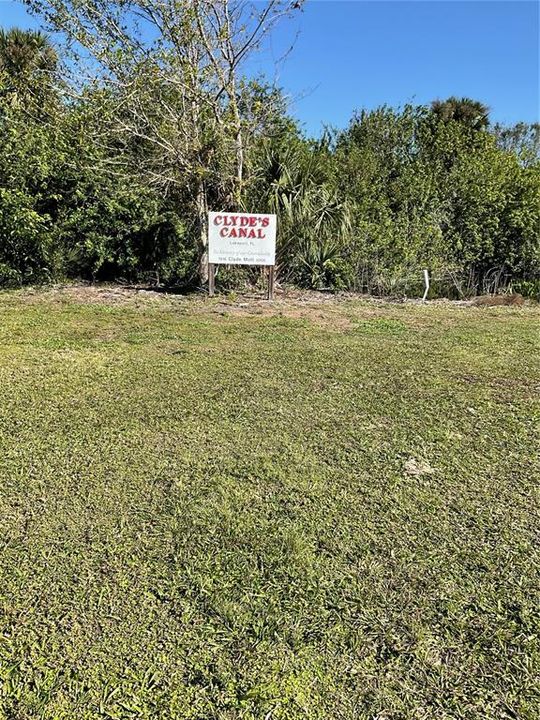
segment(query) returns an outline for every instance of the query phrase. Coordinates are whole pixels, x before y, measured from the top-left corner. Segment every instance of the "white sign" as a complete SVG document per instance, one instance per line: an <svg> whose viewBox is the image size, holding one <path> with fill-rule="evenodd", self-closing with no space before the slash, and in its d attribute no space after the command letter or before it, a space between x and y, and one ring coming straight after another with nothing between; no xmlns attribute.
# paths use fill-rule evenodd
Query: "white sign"
<svg viewBox="0 0 540 720"><path fill-rule="evenodd" d="M266 214L233 213L223 212L210 212L208 228L208 262L214 264L239 264L273 266L275 262L276 232L276 215Z"/></svg>

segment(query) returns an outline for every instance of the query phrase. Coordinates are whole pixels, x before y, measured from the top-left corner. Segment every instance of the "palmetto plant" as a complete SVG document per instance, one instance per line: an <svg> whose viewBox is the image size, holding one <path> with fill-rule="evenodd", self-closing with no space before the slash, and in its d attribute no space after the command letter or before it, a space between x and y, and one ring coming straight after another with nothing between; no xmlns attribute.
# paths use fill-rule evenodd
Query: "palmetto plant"
<svg viewBox="0 0 540 720"><path fill-rule="evenodd" d="M51 79L57 67L58 57L47 35L39 31L27 30L13 28L9 30L0 29L0 95L7 96L12 106L23 104L28 107L28 100L37 101L41 106L46 98L50 97Z"/></svg>
<svg viewBox="0 0 540 720"><path fill-rule="evenodd" d="M9 30L0 29L0 71L5 72L10 78L37 72L51 72L55 70L57 63L57 55L48 38L43 32L13 28Z"/></svg>
<svg viewBox="0 0 540 720"><path fill-rule="evenodd" d="M301 281L313 287L324 288L339 269L339 260L350 231L350 221L347 203L340 199L329 181L326 158L322 153L307 152L303 145L290 148L269 150L265 155L259 173L264 191L261 200L268 212L277 214L279 223L278 263L282 269L287 268L287 277Z"/></svg>
<svg viewBox="0 0 540 720"><path fill-rule="evenodd" d="M489 108L481 102L465 97L461 98L451 97L444 101L436 100L432 102L432 110L434 114L444 121L454 120L468 126L473 129L478 130L485 130L489 124Z"/></svg>

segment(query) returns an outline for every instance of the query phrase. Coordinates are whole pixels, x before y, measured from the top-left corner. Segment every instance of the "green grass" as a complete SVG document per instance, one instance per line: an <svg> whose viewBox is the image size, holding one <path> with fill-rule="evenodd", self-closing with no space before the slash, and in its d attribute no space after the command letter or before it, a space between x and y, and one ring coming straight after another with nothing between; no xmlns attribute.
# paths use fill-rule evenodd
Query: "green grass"
<svg viewBox="0 0 540 720"><path fill-rule="evenodd" d="M448 305L380 305L346 300L294 318L279 304L275 314L233 313L212 301L171 301L105 305L14 293L0 295L0 718L70 720L106 718L167 719L468 720L539 719L540 608L538 416L540 310L532 308L479 309ZM406 473L411 458L431 472Z"/></svg>

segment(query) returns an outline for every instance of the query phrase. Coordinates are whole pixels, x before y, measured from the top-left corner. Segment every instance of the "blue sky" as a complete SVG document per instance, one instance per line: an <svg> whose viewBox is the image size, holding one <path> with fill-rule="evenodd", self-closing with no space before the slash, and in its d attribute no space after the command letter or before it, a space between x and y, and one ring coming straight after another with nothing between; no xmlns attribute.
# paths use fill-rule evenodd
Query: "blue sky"
<svg viewBox="0 0 540 720"><path fill-rule="evenodd" d="M249 65L253 72L264 72L280 84L291 98L293 111L309 134L318 134L324 123L340 127L346 125L354 109L375 107L381 104L399 105L408 102L426 103L435 98L466 95L485 102L491 109L492 120L508 123L539 120L539 3L525 0L490 1L446 0L409 1L309 0L294 20L278 28L269 47ZM0 25L32 26L36 24L19 4L10 0L0 0ZM293 50L284 60L275 65L298 34Z"/></svg>

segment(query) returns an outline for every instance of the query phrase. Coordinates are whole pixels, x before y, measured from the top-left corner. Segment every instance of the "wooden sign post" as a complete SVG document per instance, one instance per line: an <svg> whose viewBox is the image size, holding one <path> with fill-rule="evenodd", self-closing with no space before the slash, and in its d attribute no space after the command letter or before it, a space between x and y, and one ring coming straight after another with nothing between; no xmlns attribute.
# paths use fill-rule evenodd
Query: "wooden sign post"
<svg viewBox="0 0 540 720"><path fill-rule="evenodd" d="M274 265L268 267L268 279L267 300L273 300L274 294L275 267Z"/></svg>
<svg viewBox="0 0 540 720"><path fill-rule="evenodd" d="M275 271L276 228L277 222L276 215L262 214L215 212L210 212L208 224L208 279L209 295L213 297L215 290L215 266L219 264L235 265L255 265L268 267L268 284L267 299L273 299L274 293Z"/></svg>
<svg viewBox="0 0 540 720"><path fill-rule="evenodd" d="M215 267L214 263L208 263L208 278L209 296L212 297L214 296L215 288Z"/></svg>

